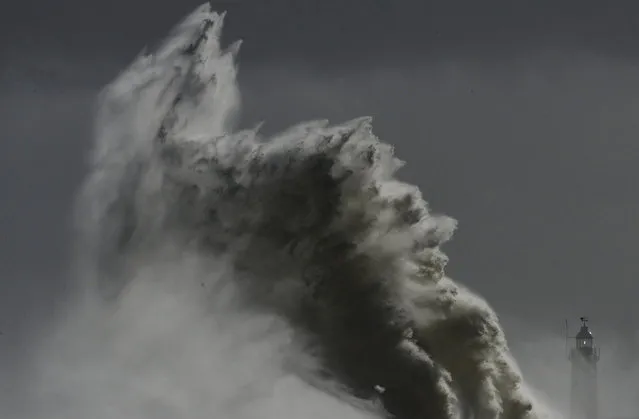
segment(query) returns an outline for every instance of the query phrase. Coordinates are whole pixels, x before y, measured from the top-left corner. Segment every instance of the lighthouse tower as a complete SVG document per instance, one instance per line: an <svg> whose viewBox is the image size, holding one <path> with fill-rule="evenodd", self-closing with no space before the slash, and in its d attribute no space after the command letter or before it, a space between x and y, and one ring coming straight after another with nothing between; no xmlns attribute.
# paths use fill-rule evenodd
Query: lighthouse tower
<svg viewBox="0 0 639 419"><path fill-rule="evenodd" d="M586 317L581 317L582 326L575 337L575 345L570 349L569 356L571 363L571 414L570 419L598 419L597 380L597 365L600 355L599 350L596 346L594 340L594 336L588 326L588 321Z"/></svg>

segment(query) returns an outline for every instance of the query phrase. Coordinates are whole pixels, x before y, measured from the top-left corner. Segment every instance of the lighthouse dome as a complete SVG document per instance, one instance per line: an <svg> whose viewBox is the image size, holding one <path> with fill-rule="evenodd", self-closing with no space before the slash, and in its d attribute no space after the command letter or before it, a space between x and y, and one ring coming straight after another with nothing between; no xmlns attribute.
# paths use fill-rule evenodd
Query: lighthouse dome
<svg viewBox="0 0 639 419"><path fill-rule="evenodd" d="M593 339L594 337L593 333L591 331L588 327L587 325L582 325L579 331L576 336L577 339Z"/></svg>

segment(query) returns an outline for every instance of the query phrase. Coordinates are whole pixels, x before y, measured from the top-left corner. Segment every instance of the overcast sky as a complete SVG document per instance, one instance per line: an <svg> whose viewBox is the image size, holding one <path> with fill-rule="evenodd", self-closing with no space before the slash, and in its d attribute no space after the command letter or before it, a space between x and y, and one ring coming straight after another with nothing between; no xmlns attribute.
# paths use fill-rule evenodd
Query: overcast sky
<svg viewBox="0 0 639 419"><path fill-rule="evenodd" d="M225 40L243 39L240 79L247 124L265 119L269 132L300 120L327 117L335 121L372 114L378 136L395 145L399 156L409 162L402 176L419 185L434 209L459 219L460 229L445 251L451 256L450 275L484 295L508 323L525 325L534 333L562 334L563 319L589 315L602 346L612 348L622 362L636 362L639 349L639 256L639 193L639 5L629 1L556 0L550 1L400 0L226 0L218 6L229 11ZM0 329L0 354L16 354L24 347L29 330L53 313L55 299L64 294L70 239L68 228L73 195L84 173L83 159L89 143L92 101L97 90L117 74L144 45L153 45L200 0L36 0L5 2L0 7ZM513 339L522 339L525 331L517 330Z"/></svg>

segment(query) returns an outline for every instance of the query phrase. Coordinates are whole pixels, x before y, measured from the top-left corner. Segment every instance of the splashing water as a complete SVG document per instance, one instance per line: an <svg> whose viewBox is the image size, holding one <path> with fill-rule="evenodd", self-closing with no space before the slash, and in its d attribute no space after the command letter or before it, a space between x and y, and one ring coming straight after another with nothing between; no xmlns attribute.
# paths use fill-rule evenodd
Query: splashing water
<svg viewBox="0 0 639 419"><path fill-rule="evenodd" d="M223 50L219 44L223 18L204 5L184 20L154 54L141 56L102 92L97 118L92 169L78 201L80 236L78 252L81 291L45 344L35 370L38 375L36 417L51 418L353 418L366 417L516 419L544 417L546 413L526 389L494 312L485 302L443 275L447 259L438 247L451 237L456 222L449 218L431 214L418 189L393 177L403 163L394 157L393 148L374 137L369 117L330 127L326 121L305 122L269 139L261 138L258 129L234 131L239 102L234 59L240 43Z"/></svg>

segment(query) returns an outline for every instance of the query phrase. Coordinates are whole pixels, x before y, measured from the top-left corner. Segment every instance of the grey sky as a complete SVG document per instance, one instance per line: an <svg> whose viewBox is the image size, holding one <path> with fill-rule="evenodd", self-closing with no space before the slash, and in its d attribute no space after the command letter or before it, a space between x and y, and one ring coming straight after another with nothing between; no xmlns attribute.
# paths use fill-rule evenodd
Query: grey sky
<svg viewBox="0 0 639 419"><path fill-rule="evenodd" d="M408 162L403 176L418 184L435 209L460 219L460 229L446 250L451 257L450 274L484 295L504 318L548 334L561 334L564 317L591 316L600 344L615 348L616 359L635 362L639 344L639 310L635 302L639 292L637 252L639 248L639 198L635 179L639 176L639 24L639 4L623 1L533 1L281 0L240 0L224 2L220 8L229 10L225 40L245 39L240 59L246 123L266 120L269 132L302 119L325 117L337 120L372 114L379 137L396 145L399 156ZM68 225L73 194L83 175L83 160L90 134L91 102L97 89L111 78L146 44L151 44L201 1L129 0L38 0L3 5L0 17L0 117L0 323L0 354L18 354L30 329L54 312L53 300L64 293L70 240ZM521 329L512 338L526 340ZM554 356L563 356L561 344Z"/></svg>

